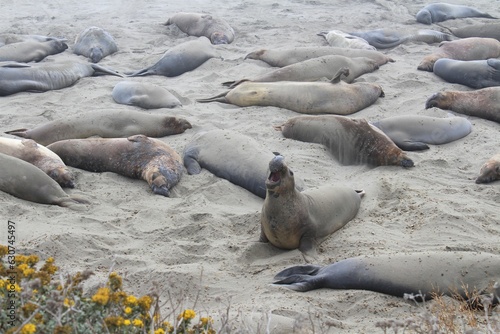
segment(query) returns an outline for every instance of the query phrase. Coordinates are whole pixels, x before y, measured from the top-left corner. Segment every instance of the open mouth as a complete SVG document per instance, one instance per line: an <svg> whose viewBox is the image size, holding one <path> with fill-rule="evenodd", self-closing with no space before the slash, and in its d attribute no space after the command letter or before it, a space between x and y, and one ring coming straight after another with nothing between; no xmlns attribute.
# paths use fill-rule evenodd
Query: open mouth
<svg viewBox="0 0 500 334"><path fill-rule="evenodd" d="M279 185L281 180L281 175L280 171L274 171L276 172L271 172L266 182L266 186L269 188L273 188Z"/></svg>

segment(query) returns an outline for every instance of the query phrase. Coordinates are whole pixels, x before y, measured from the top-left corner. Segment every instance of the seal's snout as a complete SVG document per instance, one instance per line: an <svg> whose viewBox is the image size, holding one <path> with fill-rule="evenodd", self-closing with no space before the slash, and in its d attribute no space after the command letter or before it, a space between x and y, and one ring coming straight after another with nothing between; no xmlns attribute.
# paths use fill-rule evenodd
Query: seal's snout
<svg viewBox="0 0 500 334"><path fill-rule="evenodd" d="M435 93L437 94L433 94L431 97L430 96L426 102L425 107L425 109L429 109L434 107L438 107L438 99L440 99L440 93Z"/></svg>
<svg viewBox="0 0 500 334"><path fill-rule="evenodd" d="M272 173L281 171L284 165L284 157L280 155L276 155L270 162L269 164L269 168L271 172Z"/></svg>

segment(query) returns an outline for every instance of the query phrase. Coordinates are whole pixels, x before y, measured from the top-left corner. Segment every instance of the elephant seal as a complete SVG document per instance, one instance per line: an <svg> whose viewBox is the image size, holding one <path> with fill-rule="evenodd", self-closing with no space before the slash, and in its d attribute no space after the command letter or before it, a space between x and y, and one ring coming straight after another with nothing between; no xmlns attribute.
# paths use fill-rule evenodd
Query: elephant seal
<svg viewBox="0 0 500 334"><path fill-rule="evenodd" d="M433 3L427 5L419 11L417 12L416 17L417 22L429 25L433 23L440 22L452 19L463 18L476 17L496 19L496 17L494 17L489 14L468 6L448 4L446 3Z"/></svg>
<svg viewBox="0 0 500 334"><path fill-rule="evenodd" d="M170 189L176 185L180 180L184 170L181 158L178 153L162 141L141 135L137 135L126 138L104 138L72 139L55 142L46 147L55 152L67 165L93 172L112 172L132 178L142 179L149 183L153 193L169 197Z"/></svg>
<svg viewBox="0 0 500 334"><path fill-rule="evenodd" d="M483 183L487 183L492 182L496 180L500 180L500 154L496 154L491 158L482 166L480 170L480 174L477 178L475 182L478 184Z"/></svg>
<svg viewBox="0 0 500 334"><path fill-rule="evenodd" d="M75 195L69 195L59 186L60 185L40 169L29 163L18 158L6 154L0 153L0 164L3 168L0 168L0 190L22 199L36 203L47 204L53 204L77 210L86 209L82 204L87 204L90 202L83 197Z"/></svg>
<svg viewBox="0 0 500 334"><path fill-rule="evenodd" d="M280 126L275 127L276 130L280 130L284 137L296 140L321 144L325 145L336 159L343 165L366 164L374 166L389 165L395 165L405 167L412 167L414 164L412 160L407 157L406 153L394 144L390 138L377 128L371 125L364 119L354 119L347 117L332 115L322 115L320 116L300 116L292 118Z"/></svg>
<svg viewBox="0 0 500 334"><path fill-rule="evenodd" d="M368 42L371 45L378 49L382 49L391 48L407 42L423 42L429 44L452 40L453 36L438 31L425 29L423 30L419 30L415 33L407 31L403 31L391 29L376 29L376 30L357 32L350 32L349 34L362 38Z"/></svg>
<svg viewBox="0 0 500 334"><path fill-rule="evenodd" d="M25 138L30 138L43 145L48 145L55 142L67 139L81 139L96 136L107 138L129 137L133 135L142 134L149 137L162 137L170 135L179 134L192 127L188 121L182 118L162 115L151 114L129 110L127 111L94 111L79 115L65 117L61 119L48 122L32 129L20 129L8 131L5 133Z"/></svg>
<svg viewBox="0 0 500 334"><path fill-rule="evenodd" d="M500 23L490 23L486 24L481 24L469 25L461 27L456 28L442 27L448 30L454 35L460 38L477 37L489 38L493 38L500 41Z"/></svg>
<svg viewBox="0 0 500 334"><path fill-rule="evenodd" d="M233 29L225 20L208 14L192 13L181 12L175 14L166 21L165 25L170 25L174 24L183 32L191 36L198 36L196 37L205 36L210 40L212 44L230 44L234 39L235 34Z"/></svg>
<svg viewBox="0 0 500 334"><path fill-rule="evenodd" d="M30 139L15 139L0 137L0 153L6 154L18 158L34 165L39 168L58 183L62 187L74 188L74 176L61 159L61 158L54 153L52 151Z"/></svg>
<svg viewBox="0 0 500 334"><path fill-rule="evenodd" d="M500 109L499 105L500 97L500 87L492 87L471 91L445 91L436 93L427 99L425 106L426 110L434 107L447 110L451 110L458 113L481 118L493 121L500 123Z"/></svg>
<svg viewBox="0 0 500 334"><path fill-rule="evenodd" d="M204 132L197 133L186 146L183 155L184 164L189 175L199 174L203 167L215 175L248 190L257 196L265 199L266 193L265 183L268 176L268 161L275 156L271 151L267 150L253 138L234 131L217 129ZM298 186L298 190L303 190L303 182L299 179ZM224 159L224 157L232 157L229 159Z"/></svg>
<svg viewBox="0 0 500 334"><path fill-rule="evenodd" d="M376 48L368 43L366 40L360 37L351 35L338 30L334 30L330 31L322 31L316 35L324 37L328 44L333 47L350 48L357 49L376 50Z"/></svg>
<svg viewBox="0 0 500 334"><path fill-rule="evenodd" d="M271 49L263 49L252 52L246 55L245 59L261 60L274 67L282 67L310 59L328 55L339 55L351 58L356 57L366 57L376 61L379 66L383 65L389 62L394 62L394 60L381 52L372 50L330 47L322 46L324 47L300 47Z"/></svg>
<svg viewBox="0 0 500 334"><path fill-rule="evenodd" d="M325 113L347 115L363 109L375 103L378 98L384 96L382 88L378 85L370 83L360 83L348 84L341 81L340 76L349 76L349 69L343 68L337 74L331 82L293 82L289 81L273 82L244 82L229 91L210 98L198 99L199 103L216 102L233 104L241 107L252 106L271 106L283 108L306 114L318 114Z"/></svg>
<svg viewBox="0 0 500 334"><path fill-rule="evenodd" d="M428 144L438 145L448 143L457 140L466 136L472 131L472 125L466 118L460 117L453 117L443 118L415 115L402 115L398 116L390 117L374 122L370 123L381 130L400 148L407 151L424 150L429 148Z"/></svg>
<svg viewBox="0 0 500 334"><path fill-rule="evenodd" d="M490 38L482 38L472 37L446 42L446 41L439 44L439 48L433 53L425 57L418 66L417 69L420 70L432 72L434 64L439 58L448 58L458 60L485 60L491 58L495 58L500 56L500 41Z"/></svg>
<svg viewBox="0 0 500 334"><path fill-rule="evenodd" d="M34 41L30 41L8 44L0 47L0 61L9 61L25 63L32 62L38 62L42 60L47 56L57 54L62 52L68 48L67 44L60 40L49 40L44 42Z"/></svg>
<svg viewBox="0 0 500 334"><path fill-rule="evenodd" d="M0 47L9 44L23 42L28 41L32 41L43 42L51 40L58 40L62 42L68 41L64 38L60 38L48 36L40 35L34 35L18 34L6 33L4 34L0 34Z"/></svg>
<svg viewBox="0 0 500 334"><path fill-rule="evenodd" d="M174 77L195 69L200 66L209 59L217 57L217 51L206 37L199 37L198 39L185 42L174 47L165 52L163 56L153 65L129 74L130 77L152 75L161 75L169 77Z"/></svg>
<svg viewBox="0 0 500 334"><path fill-rule="evenodd" d="M300 192L295 189L294 175L285 162L283 156L277 155L269 163L269 176L265 182L267 191L261 213L261 230L260 241L269 243L281 249L298 249L307 256L315 256L316 247L331 234L341 228L355 217L360 207L361 199L365 192L361 190L356 190L343 186L323 186L319 188L306 190Z"/></svg>
<svg viewBox="0 0 500 334"><path fill-rule="evenodd" d="M172 93L162 87L149 83L143 83L128 81L122 81L115 85L112 91L112 97L116 103L128 105L134 105L146 109L173 108L183 105Z"/></svg>
<svg viewBox="0 0 500 334"><path fill-rule="evenodd" d="M105 57L118 51L118 48L114 39L111 34L99 27L92 26L81 32L77 37L73 46L73 51L75 54L84 56L90 59L90 62L97 63Z"/></svg>
<svg viewBox="0 0 500 334"><path fill-rule="evenodd" d="M344 259L326 266L312 265L305 265L290 267L278 273L273 279L277 280L272 284L285 286L290 289L303 292L323 288L368 290L402 298L412 297L418 300L430 300L436 295L444 295L470 301L469 305L478 307L476 297L478 293L487 293L494 289L494 283L500 280L500 256L488 253L439 251L428 251L426 252L384 254L373 256L361 256ZM498 294L493 303L498 304Z"/></svg>
<svg viewBox="0 0 500 334"><path fill-rule="evenodd" d="M280 68L256 77L253 79L243 79L235 81L224 82L223 85L233 88L245 81L258 82L293 81L316 81L323 78L332 79L338 72L341 68L348 68L349 72L348 76L342 76L340 80L350 83L363 74L372 72L379 68L379 65L372 59L364 57L349 58L344 56L330 55L307 60Z"/></svg>
<svg viewBox="0 0 500 334"><path fill-rule="evenodd" d="M500 60L492 58L487 60L476 60L464 61L445 58L441 58L436 61L433 67L433 73L449 83L458 83L473 88L478 89L495 86L500 86Z"/></svg>
<svg viewBox="0 0 500 334"><path fill-rule="evenodd" d="M30 92L42 92L60 89L71 86L79 80L84 77L102 75L113 75L122 77L122 75L114 71L105 68L97 64L87 64L75 62L55 62L53 63L39 63L35 64L9 63L0 65L0 96L5 96L25 91Z"/></svg>

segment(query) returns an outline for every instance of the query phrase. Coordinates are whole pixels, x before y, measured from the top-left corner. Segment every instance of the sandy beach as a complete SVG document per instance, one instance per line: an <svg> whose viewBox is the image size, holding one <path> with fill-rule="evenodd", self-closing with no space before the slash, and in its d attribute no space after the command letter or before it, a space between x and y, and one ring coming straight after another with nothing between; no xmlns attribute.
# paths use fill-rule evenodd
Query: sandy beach
<svg viewBox="0 0 500 334"><path fill-rule="evenodd" d="M170 90L182 103L182 107L155 109L146 112L186 118L194 127L182 134L160 138L181 153L196 132L218 128L238 131L255 139L268 149L283 154L290 168L311 188L326 184L343 184L366 192L357 217L319 246L317 264L323 265L354 256L437 250L482 251L500 255L500 182L482 185L474 184L481 165L499 151L499 123L457 114L470 120L474 130L464 138L445 145L431 145L429 150L407 153L416 164L412 169L392 166L341 166L322 145L285 139L273 126L282 124L299 113L274 107L241 107L219 103L197 104L196 99L211 97L227 90L220 83L258 75L273 69L261 60L244 60L245 55L258 49L300 46L327 46L326 40L316 34L324 30L360 31L382 28L405 29L426 29L430 27L415 21L415 14L427 3L391 0L329 1L284 0L280 1L170 1L42 1L35 3L22 0L2 4L0 14L0 33L48 35L67 38L69 49L62 53L47 57L44 61L86 59L71 52L76 35L89 26L99 26L113 35L119 48L118 52L103 59L99 64L123 73L138 70L154 63L169 48L192 39L174 26L163 25L170 16L181 11L208 13L224 18L235 29L234 43L216 46L220 58L212 58L196 69L176 77L150 76L130 79L155 84ZM422 308L402 299L368 291L348 290L316 290L302 293L271 285L275 274L287 267L305 263L299 250L287 251L259 242L262 199L239 187L204 170L198 175L184 175L169 198L153 194L146 182L127 178L113 173L94 173L72 168L77 177L75 189L65 191L89 197L91 204L83 212L25 201L0 191L1 244L6 244L6 220L16 221L17 245L20 252L35 252L43 259L53 256L62 271L73 272L91 268L96 274L89 283L90 290L105 281L111 267L124 276L125 289L145 295L157 281L164 302L169 292L181 298L186 307L192 307L198 293L196 309L217 319L230 307L235 323L266 324L269 317L273 319L272 333L289 333L294 321L299 326L296 332L305 333L322 328L333 333L374 333L383 331L374 327L377 321L391 319L402 320L420 312ZM373 121L394 115L422 115L447 117L449 112L434 108L425 110L425 101L434 93L445 90L471 90L465 86L447 83L432 73L416 70L420 60L438 48L437 44L408 43L381 51L395 60L355 80L380 84L386 95L369 107L350 116ZM83 78L71 87L43 93L24 92L0 98L0 133L13 129L31 128L49 121L96 110L142 110L136 107L114 103L111 89L124 78L109 76ZM499 1L480 0L475 2L453 1L449 3L472 5L495 16L500 16ZM467 18L442 22L447 28L489 22L481 18Z"/></svg>

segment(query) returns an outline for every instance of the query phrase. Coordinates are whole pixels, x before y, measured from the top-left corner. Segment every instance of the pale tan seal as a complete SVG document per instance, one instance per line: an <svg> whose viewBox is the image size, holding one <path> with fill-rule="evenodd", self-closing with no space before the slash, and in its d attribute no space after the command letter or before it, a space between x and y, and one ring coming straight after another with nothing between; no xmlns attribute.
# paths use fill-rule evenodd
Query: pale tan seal
<svg viewBox="0 0 500 334"><path fill-rule="evenodd" d="M469 91L454 91L452 90L439 92L434 94L426 100L425 109L433 108L434 107L447 110L451 110L458 113L481 118L493 121L500 123L500 108L499 104L500 98L500 87L491 87Z"/></svg>
<svg viewBox="0 0 500 334"><path fill-rule="evenodd" d="M383 65L389 62L394 62L394 60L388 56L380 52L372 50L331 47L326 46L320 47L297 47L289 48L267 49L263 49L252 52L246 55L245 59L250 59L261 60L274 67L282 67L306 60L327 55L339 55L352 58L357 57L366 57L376 61L379 66Z"/></svg>
<svg viewBox="0 0 500 334"><path fill-rule="evenodd" d="M204 36L210 39L212 44L230 44L234 39L235 34L233 28L224 20L209 14L193 13L180 12L175 14L168 19L165 25L170 25L174 24L183 32L191 36L198 36L196 37Z"/></svg>
<svg viewBox="0 0 500 334"><path fill-rule="evenodd" d="M43 42L51 40L58 40L62 42L68 41L64 38L60 38L50 36L38 35L16 34L8 33L4 33L6 34L0 34L0 47L9 44L22 42L31 41Z"/></svg>
<svg viewBox="0 0 500 334"><path fill-rule="evenodd" d="M78 195L69 195L60 187L58 183L51 178L40 169L33 165L20 159L1 153L0 154L0 183L0 190L22 199L36 203L47 204L53 204L77 210L86 208L81 204L89 204L88 200Z"/></svg>
<svg viewBox="0 0 500 334"><path fill-rule="evenodd" d="M329 55L315 58L314 58L286 66L269 72L251 79L243 79L235 81L224 82L223 85L233 88L244 81L261 82L290 81L316 81L323 78L332 79L338 72L341 68L348 68L349 72L348 76L341 76L341 80L350 83L363 74L372 72L378 69L379 65L372 59L364 57L351 58L337 55Z"/></svg>
<svg viewBox="0 0 500 334"><path fill-rule="evenodd" d="M52 151L30 139L15 139L0 137L0 152L23 160L30 163L39 168L57 182L62 187L74 188L74 176L61 159L61 158L54 153Z"/></svg>
<svg viewBox="0 0 500 334"><path fill-rule="evenodd" d="M67 44L60 40L37 41L29 40L28 41L9 44L0 47L0 61L9 61L25 63L32 62L38 62L42 60L47 56L57 54L62 52L68 48Z"/></svg>
<svg viewBox="0 0 500 334"><path fill-rule="evenodd" d="M115 85L112 91L112 96L115 102L122 104L137 106L141 108L147 109L170 108L174 108L182 105L182 103L168 90L160 86L150 83L145 82L123 81Z"/></svg>
<svg viewBox="0 0 500 334"><path fill-rule="evenodd" d="M392 140L380 130L374 126L370 125L365 119L355 119L347 117L332 115L322 115L320 116L300 116L292 118L283 124L274 128L281 131L284 137L296 140L321 144L325 145L336 159L343 165L366 164L374 166L389 165L395 165L405 167L412 167L414 164L412 160L407 157L406 153L396 146Z"/></svg>
<svg viewBox="0 0 500 334"><path fill-rule="evenodd" d="M369 42L359 36L355 36L338 30L332 30L330 31L322 31L316 35L324 37L328 44L333 47L349 48L356 49L376 50L376 48L368 43Z"/></svg>
<svg viewBox="0 0 500 334"><path fill-rule="evenodd" d="M62 158L66 165L94 172L114 172L124 176L143 179L149 184L154 193L166 196L170 196L170 189L178 183L184 171L182 160L178 153L167 144L159 140L140 135L136 135L126 138L105 138L71 139L56 142L46 146Z"/></svg>
<svg viewBox="0 0 500 334"><path fill-rule="evenodd" d="M142 134L149 137L162 137L182 133L193 126L186 119L177 117L154 114L130 110L124 111L111 110L109 111L93 111L79 115L69 116L43 124L32 129L19 129L8 131L5 133L25 138L30 138L43 145L48 145L57 141L68 139L79 139L97 136L105 138L109 138L128 137L134 135Z"/></svg>
<svg viewBox="0 0 500 334"><path fill-rule="evenodd" d="M355 217L360 207L361 199L365 191L359 191L343 186L325 186L300 192L296 190L293 172L289 169L284 160L283 156L278 155L271 160L269 164L270 173L266 183L267 192L261 214L261 230L260 241L270 243L278 248L287 249L298 249L307 256L314 256L317 246L331 234L341 228Z"/></svg>
<svg viewBox="0 0 500 334"><path fill-rule="evenodd" d="M73 51L75 54L84 56L90 59L90 62L97 63L105 57L118 51L118 48L114 39L110 33L99 27L91 26L80 33L77 37L73 46Z"/></svg>
<svg viewBox="0 0 500 334"><path fill-rule="evenodd" d="M416 69L420 70L433 72L434 63L441 58L448 58L458 60L485 60L489 58L496 58L500 56L500 41L490 38L469 37L469 38L460 39L452 41L447 41L440 43L437 50L423 59Z"/></svg>
<svg viewBox="0 0 500 334"><path fill-rule="evenodd" d="M482 166L480 170L480 174L477 178L475 182L479 184L480 183L487 183L492 182L496 180L500 180L500 154L497 154L492 157Z"/></svg>
<svg viewBox="0 0 500 334"><path fill-rule="evenodd" d="M331 82L293 82L289 81L273 82L244 82L229 91L210 98L196 100L201 103L216 102L233 104L241 107L252 106L271 106L283 108L306 114L320 114L324 113L344 115L352 114L369 106L376 102L378 98L384 96L382 88L378 85L370 83L358 83L348 84L340 80L342 75L348 76L350 71L346 68L342 68Z"/></svg>

